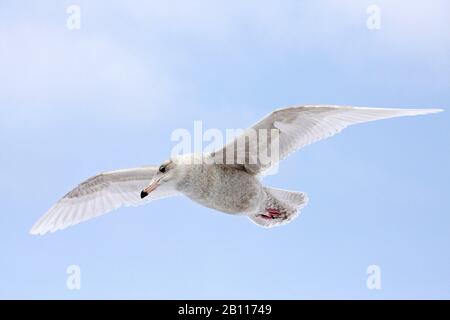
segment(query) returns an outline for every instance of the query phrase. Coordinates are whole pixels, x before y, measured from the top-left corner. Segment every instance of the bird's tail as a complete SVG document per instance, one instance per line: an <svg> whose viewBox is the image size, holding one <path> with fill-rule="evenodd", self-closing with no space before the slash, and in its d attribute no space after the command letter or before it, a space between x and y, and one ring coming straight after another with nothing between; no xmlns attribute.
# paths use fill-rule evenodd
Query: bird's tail
<svg viewBox="0 0 450 320"><path fill-rule="evenodd" d="M306 193L265 187L266 194L269 196L261 211L249 216L249 219L261 227L269 228L286 224L295 219L299 214L301 209L307 205L308 199Z"/></svg>

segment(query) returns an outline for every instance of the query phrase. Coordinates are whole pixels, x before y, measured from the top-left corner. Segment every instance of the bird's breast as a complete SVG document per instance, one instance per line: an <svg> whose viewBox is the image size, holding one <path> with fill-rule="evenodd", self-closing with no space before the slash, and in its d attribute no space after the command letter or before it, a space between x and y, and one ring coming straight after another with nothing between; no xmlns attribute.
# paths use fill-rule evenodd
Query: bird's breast
<svg viewBox="0 0 450 320"><path fill-rule="evenodd" d="M244 171L224 166L216 165L198 165L189 170L184 179L179 183L177 187L181 192L194 201L207 207L228 213L238 213L251 212L256 210L261 202L265 193L258 179Z"/></svg>

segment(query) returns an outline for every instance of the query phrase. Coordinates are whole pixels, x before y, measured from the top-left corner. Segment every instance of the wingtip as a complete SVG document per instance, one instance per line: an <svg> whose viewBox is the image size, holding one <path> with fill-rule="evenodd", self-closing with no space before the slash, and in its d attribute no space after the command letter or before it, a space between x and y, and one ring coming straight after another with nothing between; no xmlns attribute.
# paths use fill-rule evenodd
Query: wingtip
<svg viewBox="0 0 450 320"><path fill-rule="evenodd" d="M38 235L42 235L37 228L36 229L34 225L29 231L29 233L28 231L29 235L35 236Z"/></svg>
<svg viewBox="0 0 450 320"><path fill-rule="evenodd" d="M432 114L442 112L444 111L444 109L438 108L391 108L372 108L375 109L380 109L397 111L407 113L405 114L410 113L410 115L421 115Z"/></svg>
<svg viewBox="0 0 450 320"><path fill-rule="evenodd" d="M44 235L50 231L46 228L43 228L42 225L39 224L39 220L29 231L29 235L36 236L40 236Z"/></svg>
<svg viewBox="0 0 450 320"><path fill-rule="evenodd" d="M431 108L429 109L422 109L425 115L426 114L430 114L442 112L444 111L444 109L438 108Z"/></svg>
<svg viewBox="0 0 450 320"><path fill-rule="evenodd" d="M425 115L438 113L444 111L444 109L438 108L426 108L416 109L412 108L414 109L390 109L393 110L398 110L400 113L400 115L412 115L410 116L419 115Z"/></svg>
<svg viewBox="0 0 450 320"><path fill-rule="evenodd" d="M32 236L40 235L39 234L39 232L34 231L36 230L30 229L32 230L29 230L28 234Z"/></svg>

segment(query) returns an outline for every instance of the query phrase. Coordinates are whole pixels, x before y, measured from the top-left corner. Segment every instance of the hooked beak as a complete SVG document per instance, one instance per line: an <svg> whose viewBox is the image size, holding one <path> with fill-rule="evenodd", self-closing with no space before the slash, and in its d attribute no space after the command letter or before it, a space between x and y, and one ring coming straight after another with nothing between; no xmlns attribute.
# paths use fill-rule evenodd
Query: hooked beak
<svg viewBox="0 0 450 320"><path fill-rule="evenodd" d="M153 179L149 186L142 190L140 195L142 200L144 198L147 196L153 191L160 185L160 179Z"/></svg>

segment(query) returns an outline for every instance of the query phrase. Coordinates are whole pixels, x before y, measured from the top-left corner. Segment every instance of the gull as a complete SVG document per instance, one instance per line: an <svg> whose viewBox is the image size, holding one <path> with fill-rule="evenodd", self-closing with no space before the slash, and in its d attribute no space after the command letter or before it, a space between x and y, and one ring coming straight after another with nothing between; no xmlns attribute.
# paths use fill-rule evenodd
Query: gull
<svg viewBox="0 0 450 320"><path fill-rule="evenodd" d="M54 232L107 213L122 206L135 206L145 204L153 200L179 195L183 195L203 206L229 214L245 216L259 226L267 228L283 225L291 221L299 215L301 209L306 206L308 200L307 193L267 187L262 184L262 177L281 160L290 154L308 145L336 134L350 125L383 119L405 116L425 115L442 111L441 109L399 109L358 107L327 105L302 105L275 110L234 140L215 152L174 156L158 166L146 166L100 173L84 181L58 201L33 226L29 233L42 235L50 232ZM275 139L269 138L265 142L261 139L249 139L248 130L274 130L278 133ZM261 155L275 148L276 156L263 160ZM243 155L242 161L236 161L240 151ZM250 144L256 141L257 148L251 148Z"/></svg>

